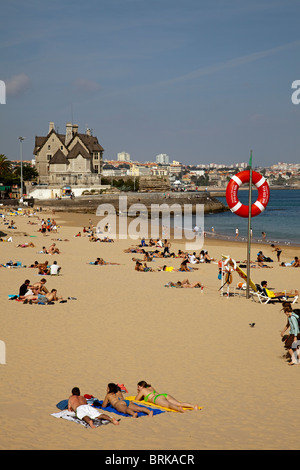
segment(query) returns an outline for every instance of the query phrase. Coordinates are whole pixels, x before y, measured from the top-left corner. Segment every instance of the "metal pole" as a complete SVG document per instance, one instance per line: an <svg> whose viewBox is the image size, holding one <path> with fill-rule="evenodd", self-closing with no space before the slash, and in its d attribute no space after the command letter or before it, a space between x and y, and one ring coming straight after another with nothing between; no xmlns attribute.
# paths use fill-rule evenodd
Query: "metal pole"
<svg viewBox="0 0 300 470"><path fill-rule="evenodd" d="M249 289L250 291L250 272L251 250L251 217L252 195L252 151L251 149L250 155L249 166L250 166L249 170L250 174L249 183L249 200L248 204L249 208L248 219L248 231L247 250L247 273L246 294L247 300L250 296Z"/></svg>
<svg viewBox="0 0 300 470"><path fill-rule="evenodd" d="M20 143L20 170L21 188L21 198L23 198L23 164L22 147L22 143L25 138L23 137L19 137Z"/></svg>

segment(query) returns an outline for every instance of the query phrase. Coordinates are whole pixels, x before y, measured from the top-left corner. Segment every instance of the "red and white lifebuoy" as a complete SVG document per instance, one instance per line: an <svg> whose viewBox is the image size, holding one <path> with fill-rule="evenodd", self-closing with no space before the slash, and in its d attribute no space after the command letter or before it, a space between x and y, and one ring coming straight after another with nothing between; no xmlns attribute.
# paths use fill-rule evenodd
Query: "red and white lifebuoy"
<svg viewBox="0 0 300 470"><path fill-rule="evenodd" d="M250 170L245 170L233 176L229 182L226 191L226 197L227 203L231 211L237 215L241 217L248 218L249 212L249 207L241 203L238 198L238 191L240 186L245 183L248 183L250 179ZM270 195L270 191L269 186L265 178L260 174L252 170L252 180L253 184L257 187L258 191L258 197L256 201L252 204L251 209L251 217L257 216L264 211L269 201Z"/></svg>

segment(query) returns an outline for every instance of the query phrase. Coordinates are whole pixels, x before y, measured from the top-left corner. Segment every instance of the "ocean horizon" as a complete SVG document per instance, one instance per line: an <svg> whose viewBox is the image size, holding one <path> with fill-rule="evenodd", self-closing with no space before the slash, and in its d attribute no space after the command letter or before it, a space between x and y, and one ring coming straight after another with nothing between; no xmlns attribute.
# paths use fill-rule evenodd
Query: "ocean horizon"
<svg viewBox="0 0 300 470"><path fill-rule="evenodd" d="M251 218L252 237L252 241L258 243L262 242L262 232L265 232L266 236L264 243L269 243L273 242L285 245L300 245L300 190L271 190L269 203L266 208L260 215ZM247 240L248 232L248 219L240 217L230 211L204 214L204 230L207 237L211 237L231 240L235 240L236 229L239 230L239 241ZM196 223L196 215L181 217L170 217L170 226L179 228L188 227L194 227ZM248 205L248 191L239 191L239 199L243 204ZM257 199L257 190L253 190L252 195L252 204ZM227 206L226 198L224 192L224 197L217 197L218 200Z"/></svg>

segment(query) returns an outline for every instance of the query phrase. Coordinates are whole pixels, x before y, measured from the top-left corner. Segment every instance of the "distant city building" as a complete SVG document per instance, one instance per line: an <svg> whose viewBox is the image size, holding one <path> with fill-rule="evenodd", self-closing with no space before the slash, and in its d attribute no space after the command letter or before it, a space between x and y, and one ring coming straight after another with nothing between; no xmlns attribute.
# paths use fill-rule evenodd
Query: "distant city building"
<svg viewBox="0 0 300 470"><path fill-rule="evenodd" d="M168 165L169 163L169 159L168 155L164 154L158 154L160 155L156 155L156 163L159 164Z"/></svg>
<svg viewBox="0 0 300 470"><path fill-rule="evenodd" d="M130 162L131 161L130 156L130 154L125 152L121 152L117 154L117 160L120 161Z"/></svg>

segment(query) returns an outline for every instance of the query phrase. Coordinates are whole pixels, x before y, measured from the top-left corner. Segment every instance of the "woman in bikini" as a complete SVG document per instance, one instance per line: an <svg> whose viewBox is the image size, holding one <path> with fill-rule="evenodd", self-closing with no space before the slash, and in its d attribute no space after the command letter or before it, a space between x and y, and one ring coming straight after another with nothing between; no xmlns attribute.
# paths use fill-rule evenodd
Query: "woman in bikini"
<svg viewBox="0 0 300 470"><path fill-rule="evenodd" d="M138 401L143 400L147 403L147 402L151 403L180 412L185 412L184 408L191 408L197 410L199 406L188 403L180 402L173 397L166 393L161 394L156 391L151 385L144 381L140 381L137 385L137 396L134 398Z"/></svg>
<svg viewBox="0 0 300 470"><path fill-rule="evenodd" d="M105 408L108 404L108 403L118 411L124 413L128 414L137 419L137 412L141 412L145 413L150 416L153 416L153 411L147 408L136 405L128 400L125 400L121 391L119 387L114 383L109 383L107 387L107 392L101 408Z"/></svg>

